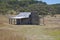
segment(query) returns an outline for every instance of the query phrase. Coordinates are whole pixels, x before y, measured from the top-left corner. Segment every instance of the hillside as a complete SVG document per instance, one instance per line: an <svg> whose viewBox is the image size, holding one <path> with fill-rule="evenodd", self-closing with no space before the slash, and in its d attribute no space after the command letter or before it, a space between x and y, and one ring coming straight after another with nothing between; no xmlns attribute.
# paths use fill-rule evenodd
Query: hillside
<svg viewBox="0 0 60 40"><path fill-rule="evenodd" d="M24 11L37 11L39 14L44 14L44 15L49 13L49 14L60 14L59 8L60 9L60 4L53 4L53 5L48 5L46 2L42 2L42 1L18 1L18 0L0 0L0 14L13 14L13 12L12 11L17 12L16 15L18 12L24 12ZM13 10L11 11L11 10Z"/></svg>

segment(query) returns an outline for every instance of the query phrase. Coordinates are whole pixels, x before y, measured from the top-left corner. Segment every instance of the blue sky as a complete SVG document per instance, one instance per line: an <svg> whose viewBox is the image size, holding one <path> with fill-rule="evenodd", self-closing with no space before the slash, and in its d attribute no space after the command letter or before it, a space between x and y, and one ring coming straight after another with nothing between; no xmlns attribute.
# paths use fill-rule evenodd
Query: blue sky
<svg viewBox="0 0 60 40"><path fill-rule="evenodd" d="M40 0L47 3L48 4L53 4L60 3L60 0Z"/></svg>

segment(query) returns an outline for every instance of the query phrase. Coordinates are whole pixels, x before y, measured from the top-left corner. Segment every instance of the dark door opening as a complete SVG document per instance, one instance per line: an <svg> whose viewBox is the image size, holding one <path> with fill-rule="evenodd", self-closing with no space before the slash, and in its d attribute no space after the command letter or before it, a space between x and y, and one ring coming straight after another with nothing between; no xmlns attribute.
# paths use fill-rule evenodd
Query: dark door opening
<svg viewBox="0 0 60 40"><path fill-rule="evenodd" d="M21 19L16 19L16 24L19 25L21 24Z"/></svg>

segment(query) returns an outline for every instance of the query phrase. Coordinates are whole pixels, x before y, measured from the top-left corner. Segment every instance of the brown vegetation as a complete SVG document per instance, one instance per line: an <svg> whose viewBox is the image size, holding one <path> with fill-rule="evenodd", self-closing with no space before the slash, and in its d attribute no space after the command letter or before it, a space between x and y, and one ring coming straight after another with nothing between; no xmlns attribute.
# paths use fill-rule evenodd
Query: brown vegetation
<svg viewBox="0 0 60 40"><path fill-rule="evenodd" d="M12 25L8 23L8 18L6 16L0 16L0 40L54 40L54 37L49 35L55 35L57 39L57 37L59 37L60 34L59 33L60 33L59 29L60 30L60 25L59 25L60 23L59 23L56 21L54 22L52 21L54 19L54 20L57 19L57 20L60 20L58 17L60 16L58 16L55 18L55 17L49 17L49 18L48 17L45 17L45 19L44 22L46 25L42 25L41 27L40 25L14 25L13 24ZM54 23L57 22L58 24L54 24ZM50 24L49 22L51 22ZM56 36L57 34L58 36ZM51 21L50 21L51 20ZM52 21L52 22L51 21ZM52 24L51 24L52 23ZM56 29L57 29L57 30ZM57 33L56 33L57 32ZM55 33L55 34L54 33Z"/></svg>
<svg viewBox="0 0 60 40"><path fill-rule="evenodd" d="M24 36L19 34L13 30L5 29L0 29L0 40L25 40Z"/></svg>

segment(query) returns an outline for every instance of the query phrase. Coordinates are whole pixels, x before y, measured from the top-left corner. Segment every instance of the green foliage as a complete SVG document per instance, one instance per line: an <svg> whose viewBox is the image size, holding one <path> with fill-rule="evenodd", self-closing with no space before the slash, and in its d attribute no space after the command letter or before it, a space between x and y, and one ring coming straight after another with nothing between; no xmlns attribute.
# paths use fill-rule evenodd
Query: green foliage
<svg viewBox="0 0 60 40"><path fill-rule="evenodd" d="M35 0L0 0L0 14L7 14L8 10L14 10L18 12L24 12L25 11L26 12L31 11L29 12L33 11L37 11L39 14L40 15L47 15L48 13L53 16L55 14L60 14L60 4L49 5L48 6L46 2L39 1ZM57 6L56 7L56 5L57 5Z"/></svg>

